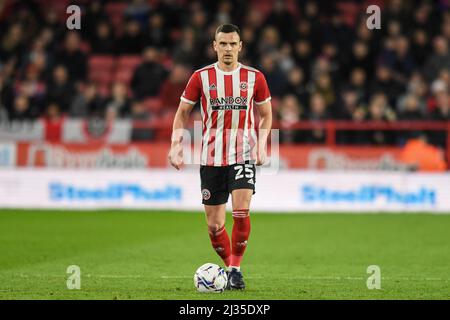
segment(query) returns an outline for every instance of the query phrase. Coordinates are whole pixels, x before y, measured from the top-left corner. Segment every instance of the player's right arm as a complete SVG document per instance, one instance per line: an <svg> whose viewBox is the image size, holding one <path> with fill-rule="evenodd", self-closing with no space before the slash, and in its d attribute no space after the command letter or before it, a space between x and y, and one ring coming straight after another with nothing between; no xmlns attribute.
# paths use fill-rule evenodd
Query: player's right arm
<svg viewBox="0 0 450 320"><path fill-rule="evenodd" d="M180 101L178 109L175 115L173 123L173 127L171 139L171 146L168 158L171 165L179 170L183 162L182 142L183 134L186 124L189 118L190 113L193 107L193 105L184 101Z"/></svg>
<svg viewBox="0 0 450 320"><path fill-rule="evenodd" d="M178 109L174 117L170 151L168 157L170 164L178 170L179 170L183 162L182 143L183 133L191 111L196 102L198 101L201 95L201 83L199 75L196 71L191 77L181 97Z"/></svg>

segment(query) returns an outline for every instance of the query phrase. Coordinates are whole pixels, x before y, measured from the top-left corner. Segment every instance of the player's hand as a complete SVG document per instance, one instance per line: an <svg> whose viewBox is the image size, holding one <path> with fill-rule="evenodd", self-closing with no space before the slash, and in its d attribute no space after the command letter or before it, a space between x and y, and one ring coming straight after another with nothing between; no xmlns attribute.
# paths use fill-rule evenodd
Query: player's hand
<svg viewBox="0 0 450 320"><path fill-rule="evenodd" d="M178 170L180 170L180 169L183 164L183 149L181 143L177 143L172 145L168 156L168 159L171 165Z"/></svg>
<svg viewBox="0 0 450 320"><path fill-rule="evenodd" d="M256 165L259 166L264 165L266 161L267 157L267 154L265 148L261 148L263 149L258 150L257 157Z"/></svg>

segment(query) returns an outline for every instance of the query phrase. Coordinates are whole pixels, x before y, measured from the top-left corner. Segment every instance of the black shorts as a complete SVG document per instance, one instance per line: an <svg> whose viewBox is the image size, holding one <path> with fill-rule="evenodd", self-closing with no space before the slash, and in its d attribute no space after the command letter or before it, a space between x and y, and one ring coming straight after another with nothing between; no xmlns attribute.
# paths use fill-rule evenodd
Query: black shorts
<svg viewBox="0 0 450 320"><path fill-rule="evenodd" d="M253 194L255 193L256 169L254 164L235 164L221 167L207 166L200 166L201 187L202 199L202 203L208 205L217 205L227 203L229 194L236 189L249 189L253 190Z"/></svg>

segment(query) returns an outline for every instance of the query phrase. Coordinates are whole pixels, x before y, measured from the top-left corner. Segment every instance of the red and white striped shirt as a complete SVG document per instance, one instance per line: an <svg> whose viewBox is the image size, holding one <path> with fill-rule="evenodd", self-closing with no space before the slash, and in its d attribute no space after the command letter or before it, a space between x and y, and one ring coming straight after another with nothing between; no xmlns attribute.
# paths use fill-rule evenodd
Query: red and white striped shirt
<svg viewBox="0 0 450 320"><path fill-rule="evenodd" d="M259 71L253 68L239 64L235 70L229 72L221 71L216 63L198 70L192 75L181 98L185 103L194 104L199 100L203 123L202 128L202 148L200 160L200 165L215 166L224 166L256 160L253 151L257 141L253 106L263 104L272 99L264 75Z"/></svg>

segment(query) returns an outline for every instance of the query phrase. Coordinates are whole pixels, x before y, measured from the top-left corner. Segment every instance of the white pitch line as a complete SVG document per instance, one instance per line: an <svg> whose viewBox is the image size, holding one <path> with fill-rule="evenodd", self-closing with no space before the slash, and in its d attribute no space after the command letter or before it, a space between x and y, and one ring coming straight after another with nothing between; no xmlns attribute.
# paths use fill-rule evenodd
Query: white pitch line
<svg viewBox="0 0 450 320"><path fill-rule="evenodd" d="M193 277L187 276L180 276L164 275L152 277L151 276L135 275L116 275L94 274L89 274L83 275L82 273L81 277L93 278L118 279L153 279L157 278L166 279L190 279ZM336 276L291 276L278 276L277 279L304 280L365 280L368 278L360 277L352 277L348 276L344 277ZM391 281L396 281L394 280L403 281L450 281L450 279L439 278L431 277L420 278L400 277L381 277L382 280ZM31 274L20 274L19 276L23 278L50 278L65 279L67 276L55 275ZM260 276L246 276L247 279L261 279L266 277Z"/></svg>

